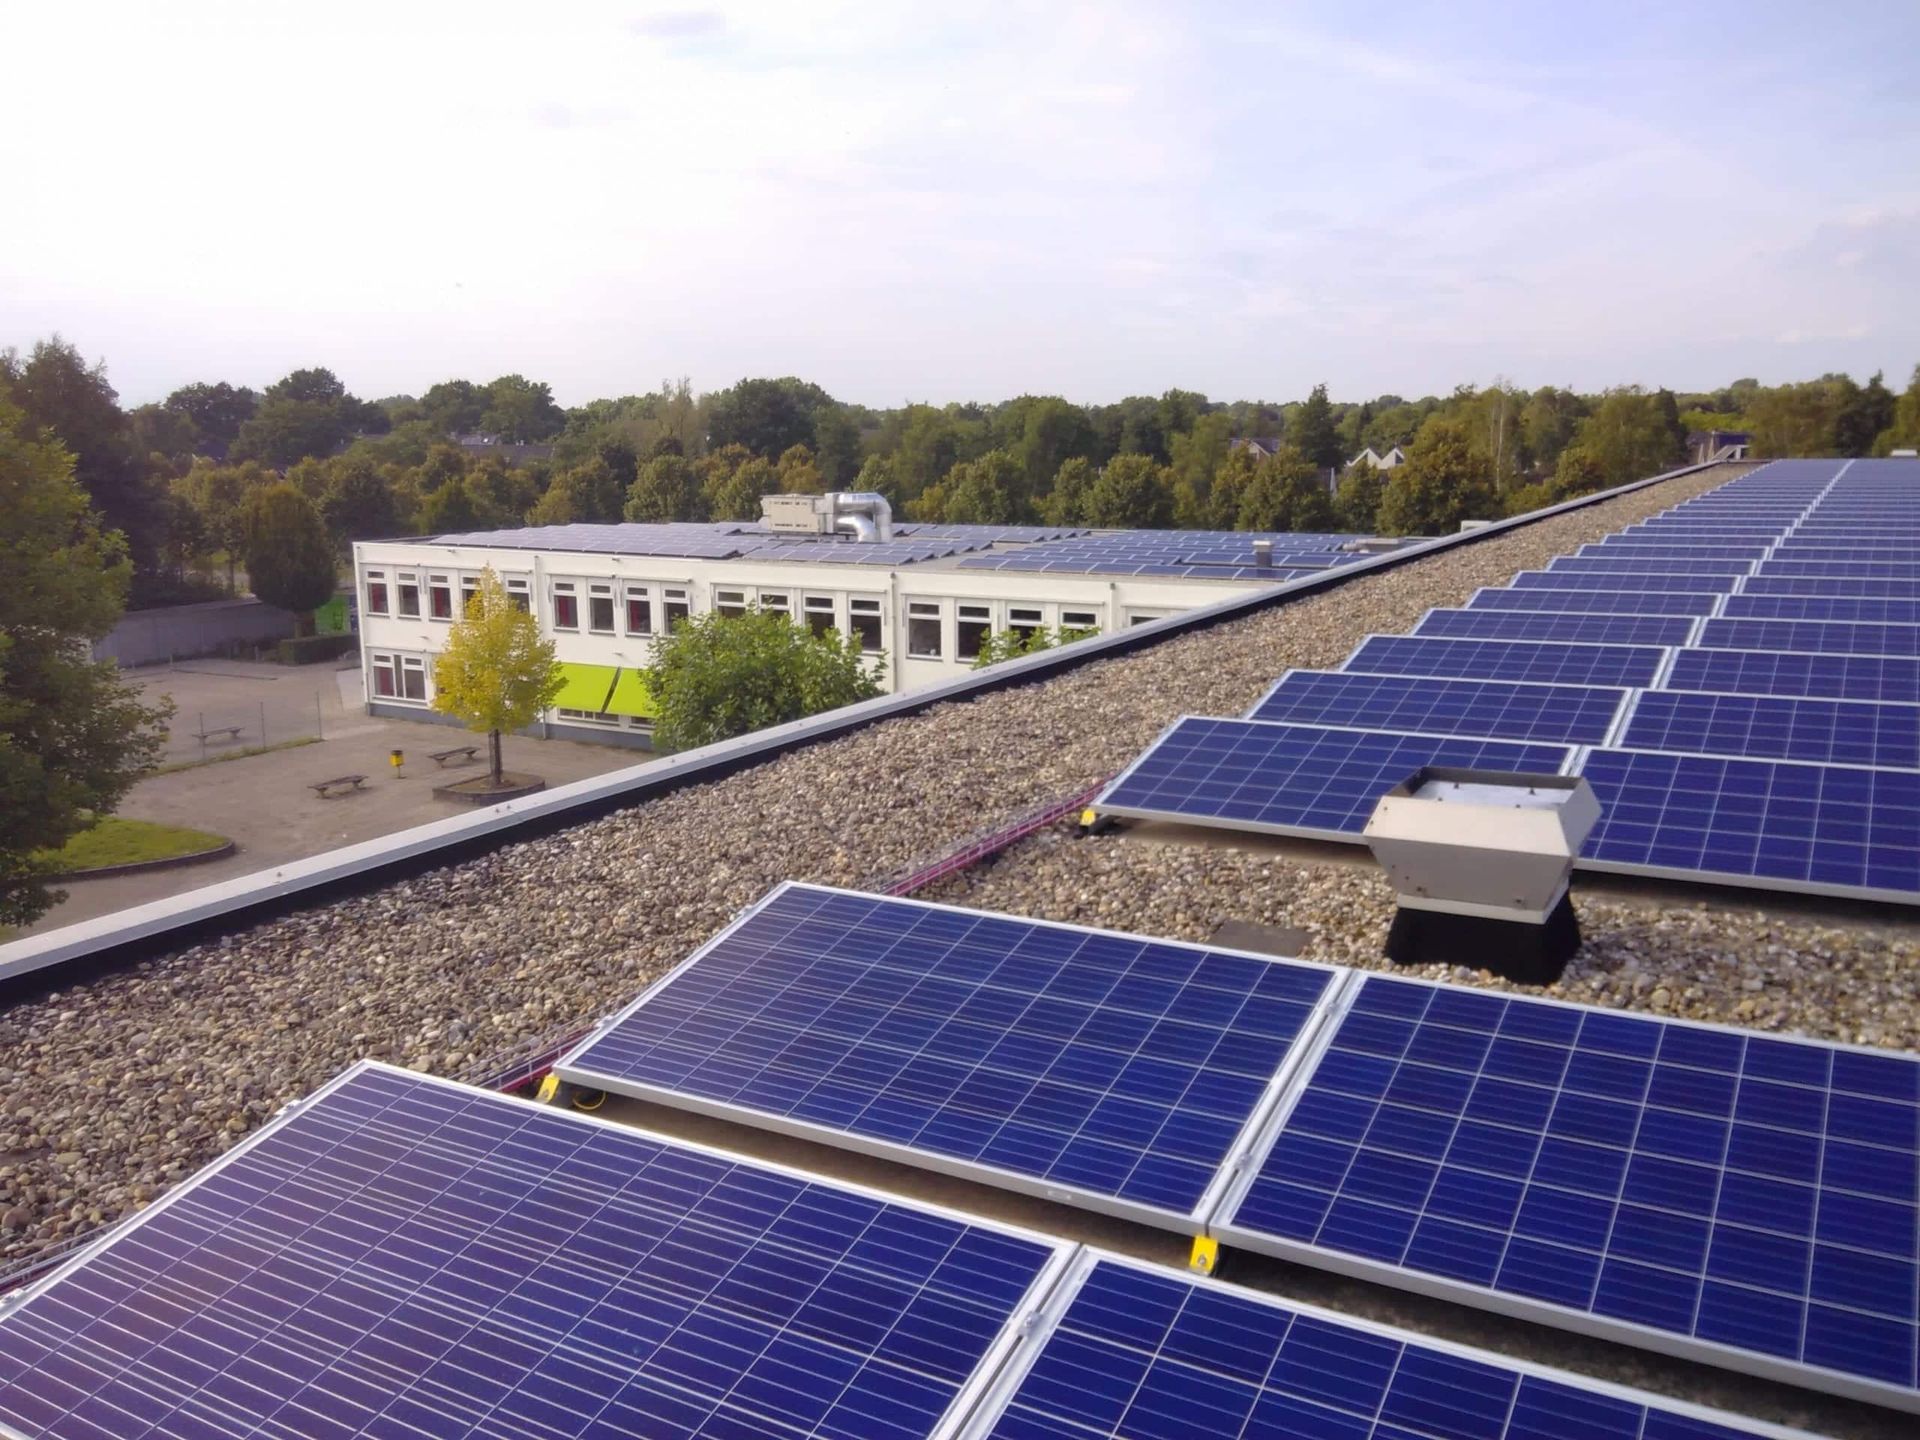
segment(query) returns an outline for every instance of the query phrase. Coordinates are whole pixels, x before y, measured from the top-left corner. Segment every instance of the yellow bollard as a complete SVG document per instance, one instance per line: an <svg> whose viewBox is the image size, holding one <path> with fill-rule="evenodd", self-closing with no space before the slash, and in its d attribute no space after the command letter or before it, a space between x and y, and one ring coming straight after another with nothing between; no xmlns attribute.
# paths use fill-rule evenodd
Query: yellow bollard
<svg viewBox="0 0 1920 1440"><path fill-rule="evenodd" d="M404 778L404 773L402 768L404 764L404 751L399 748L395 748L390 751L390 761L395 778Z"/></svg>

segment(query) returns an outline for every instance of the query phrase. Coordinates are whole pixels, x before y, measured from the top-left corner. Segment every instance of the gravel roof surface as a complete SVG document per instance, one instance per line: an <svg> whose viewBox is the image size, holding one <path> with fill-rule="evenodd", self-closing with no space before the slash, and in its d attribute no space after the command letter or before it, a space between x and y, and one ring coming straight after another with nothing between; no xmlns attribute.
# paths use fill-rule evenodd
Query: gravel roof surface
<svg viewBox="0 0 1920 1440"><path fill-rule="evenodd" d="M1179 713L1239 714L1288 666L1332 667L1368 633L1405 631L1429 607L1449 604L1727 479L1726 473L1680 479L1038 683L903 717L587 824L151 960L0 1012L0 1259L18 1257L137 1209L293 1100L365 1055L454 1075L486 1057L577 1028L619 1005L782 879L855 886L1116 772ZM1580 907L1591 941L1557 992L1575 998L1890 1045L1917 1045L1913 940L1887 930L1815 923L1799 916L1588 899ZM1032 837L990 866L945 884L937 899L1202 940L1226 917L1302 927L1314 958L1372 965L1392 902L1379 878L1360 868L1233 852L1073 839L1063 827Z"/></svg>

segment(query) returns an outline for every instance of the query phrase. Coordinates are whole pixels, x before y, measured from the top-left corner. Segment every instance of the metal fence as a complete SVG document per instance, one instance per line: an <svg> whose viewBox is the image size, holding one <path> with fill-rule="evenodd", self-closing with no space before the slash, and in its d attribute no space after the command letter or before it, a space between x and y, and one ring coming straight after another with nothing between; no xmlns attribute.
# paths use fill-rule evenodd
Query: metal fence
<svg viewBox="0 0 1920 1440"><path fill-rule="evenodd" d="M304 688L293 694L275 693L272 697L210 705L180 706L170 720L162 764L178 764L215 759L225 754L325 736L324 707L325 693L320 687ZM321 672L331 681L331 670Z"/></svg>

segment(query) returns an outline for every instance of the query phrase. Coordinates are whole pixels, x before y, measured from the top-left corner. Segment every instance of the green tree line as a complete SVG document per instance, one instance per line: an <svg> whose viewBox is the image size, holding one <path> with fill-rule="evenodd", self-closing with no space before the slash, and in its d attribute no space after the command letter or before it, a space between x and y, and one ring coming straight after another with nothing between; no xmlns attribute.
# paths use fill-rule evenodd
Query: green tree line
<svg viewBox="0 0 1920 1440"><path fill-rule="evenodd" d="M681 379L642 393L561 408L546 384L519 376L439 382L421 394L359 399L327 368L301 368L260 392L222 381L187 384L159 402L124 411L100 364L57 336L0 356L0 395L19 408L32 432L64 444L103 524L126 537L136 606L204 596L212 586L232 587L262 490L284 484L299 495L339 554L354 540L537 523L755 519L762 495L838 488L880 491L903 518L948 522L1424 533L1530 509L1679 464L1689 430L1750 430L1756 456L1877 454L1920 443L1920 366L1898 394L1877 374L1861 386L1843 374L1769 388L1747 378L1715 391L1683 393L1627 386L1588 396L1558 387L1463 386L1447 396L1332 401L1323 385L1297 401L1217 401L1187 389L1087 406L1056 396L880 409L843 402L801 378L754 378L702 395ZM1368 448L1381 455L1398 445L1409 462L1383 474L1349 462ZM276 498L280 527L309 528L307 517Z"/></svg>

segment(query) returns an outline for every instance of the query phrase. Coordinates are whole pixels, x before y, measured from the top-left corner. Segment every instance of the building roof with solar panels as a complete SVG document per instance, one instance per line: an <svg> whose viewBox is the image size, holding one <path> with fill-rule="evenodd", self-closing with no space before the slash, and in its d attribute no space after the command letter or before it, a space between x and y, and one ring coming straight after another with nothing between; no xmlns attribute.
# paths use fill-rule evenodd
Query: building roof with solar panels
<svg viewBox="0 0 1920 1440"><path fill-rule="evenodd" d="M1124 623L1120 598L1098 637L585 784L525 812L475 815L0 949L11 1031L34 1074L8 1218L62 1217L11 1248L0 1304L0 1437L217 1436L1379 1437L1383 1440L1666 1440L1910 1436L1920 1409L1920 614L1920 466L1909 460L1706 463L1464 534L1374 551L1325 536L1340 563ZM996 563L1103 538L926 532L883 539L772 539L769 546L918 546L890 576L1055 575ZM403 543L458 553L812 564L693 553L755 536L653 526L681 534L673 557L532 531ZM459 564L360 549L391 611L410 572L417 611ZM558 581L662 589L664 573L590 572L528 567L545 605ZM114 1056L117 1085L79 1080L56 1056ZM1186 555L1235 553L1245 537L1185 537ZM903 626L930 590L900 591L884 623Z"/></svg>

